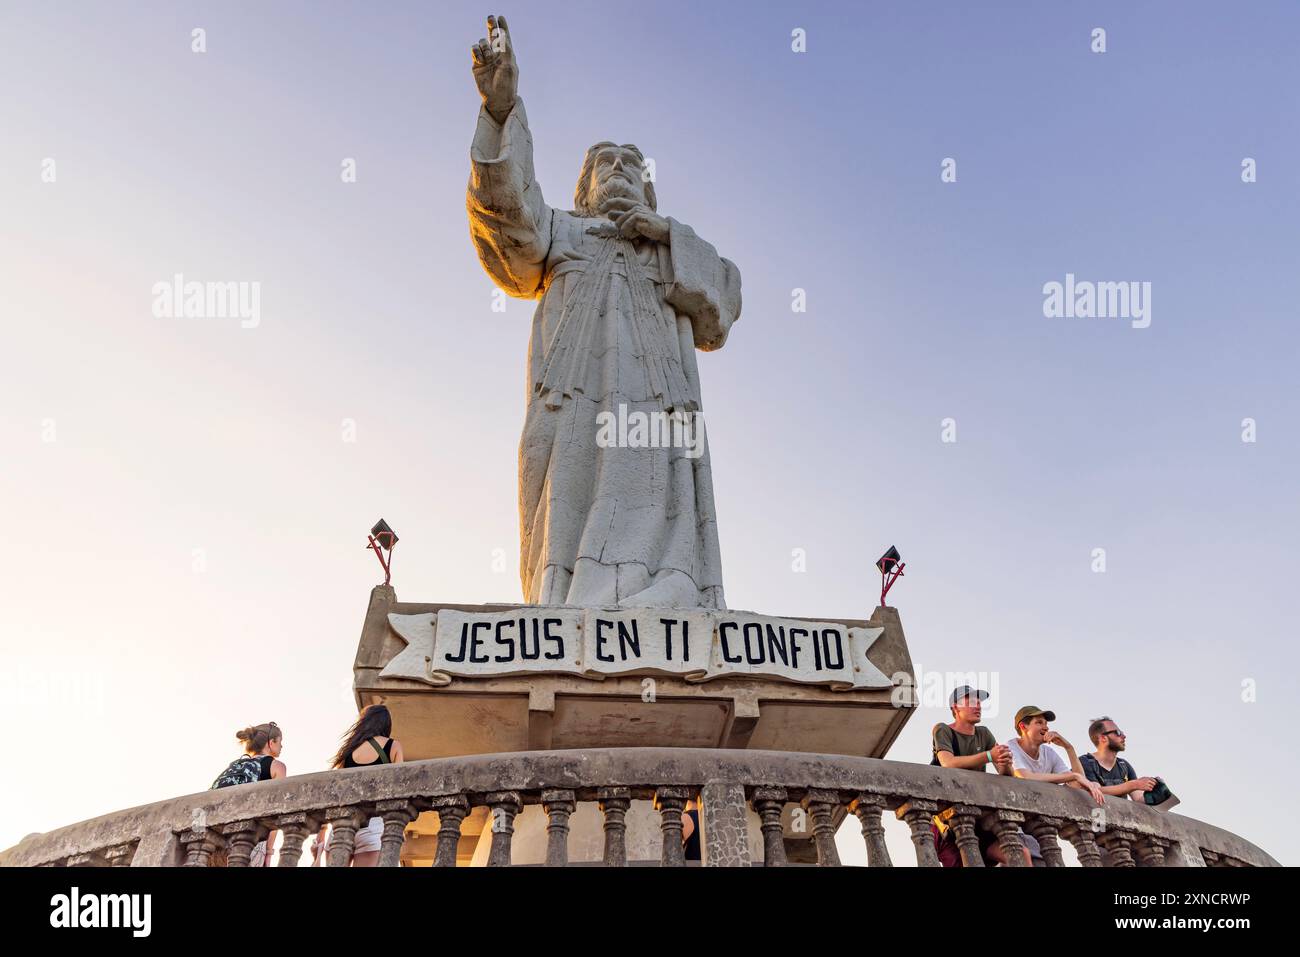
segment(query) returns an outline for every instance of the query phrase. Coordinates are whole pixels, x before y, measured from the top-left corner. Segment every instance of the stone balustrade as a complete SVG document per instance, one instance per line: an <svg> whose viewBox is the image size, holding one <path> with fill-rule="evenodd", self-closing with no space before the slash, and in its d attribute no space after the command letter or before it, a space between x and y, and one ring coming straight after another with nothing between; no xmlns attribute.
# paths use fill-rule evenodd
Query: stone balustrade
<svg viewBox="0 0 1300 957"><path fill-rule="evenodd" d="M944 814L967 866L982 866L975 824L994 829L1009 861L1020 861L1021 831L1038 839L1046 866L1063 866L1060 841L1072 843L1083 866L1277 866L1275 860L1253 844L1229 832L1180 815L1165 814L1124 799L1110 798L1101 810L1082 791L995 775L876 759L773 751L660 748L618 748L485 754L316 773L191 795L113 813L29 838L0 854L3 866L206 866L220 849L231 867L247 866L253 847L273 828L283 832L279 866L297 866L306 838L326 822L333 825L329 865L347 865L357 830L376 815L384 820L379 865L398 867L406 826L425 810L438 816L435 866L454 866L462 822L476 807L490 808L490 866L510 865L514 819L526 805L541 805L547 816L546 864L556 866L568 863L569 819L579 802L596 802L603 814L605 866L626 865L625 818L632 800L651 800L661 819L663 866L683 866L682 817L687 799L699 799L704 864L718 866L785 865L783 817L789 804L802 808L819 865L838 866L835 831L845 812L859 818L869 866L891 866L881 816L890 812L909 826L919 866L938 866L929 827L933 815ZM751 808L761 824L762 860L752 859L748 823Z"/></svg>

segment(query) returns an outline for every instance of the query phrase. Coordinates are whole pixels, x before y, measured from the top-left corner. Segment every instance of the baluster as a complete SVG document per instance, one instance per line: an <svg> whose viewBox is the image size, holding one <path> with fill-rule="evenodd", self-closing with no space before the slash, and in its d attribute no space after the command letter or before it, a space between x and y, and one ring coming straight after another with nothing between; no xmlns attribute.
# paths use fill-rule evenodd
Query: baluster
<svg viewBox="0 0 1300 957"><path fill-rule="evenodd" d="M569 819L576 807L576 793L571 789L548 789L542 791L541 800L548 817L546 865L552 867L566 866L568 862L568 851L567 844L570 830Z"/></svg>
<svg viewBox="0 0 1300 957"><path fill-rule="evenodd" d="M211 858L217 847L219 842L214 830L207 828L191 828L179 834L179 839L185 850L185 862L183 866L190 867L206 867L211 866Z"/></svg>
<svg viewBox="0 0 1300 957"><path fill-rule="evenodd" d="M1153 835L1147 835L1140 838L1137 844L1138 864L1144 867L1162 867L1166 865L1166 852L1172 842Z"/></svg>
<svg viewBox="0 0 1300 957"><path fill-rule="evenodd" d="M1165 860L1167 866L1203 868L1207 866L1206 861L1196 844L1183 841L1172 842L1166 850Z"/></svg>
<svg viewBox="0 0 1300 957"><path fill-rule="evenodd" d="M350 866L355 844L356 832L365 820L359 808L344 806L327 808L324 813L332 828L330 837L327 862L329 867L346 867Z"/></svg>
<svg viewBox="0 0 1300 957"><path fill-rule="evenodd" d="M259 831L264 833L266 829L260 828L256 820L233 822L225 825L220 829L226 841L228 856L227 866L233 868L248 867L252 850L262 835Z"/></svg>
<svg viewBox="0 0 1300 957"><path fill-rule="evenodd" d="M1056 818L1035 815L1026 822L1024 829L1038 841L1041 850L1044 863L1049 867L1065 867L1062 851L1059 845L1058 836L1062 821Z"/></svg>
<svg viewBox="0 0 1300 957"><path fill-rule="evenodd" d="M664 867L685 867L685 851L683 841L683 812L690 795L689 789L684 787L665 787L657 788L655 798L655 806L661 813L662 849L660 865Z"/></svg>
<svg viewBox="0 0 1300 957"><path fill-rule="evenodd" d="M808 810L813 822L813 833L819 866L841 866L835 842L835 828L833 820L833 811L841 804L837 791L813 788L807 791L801 804Z"/></svg>
<svg viewBox="0 0 1300 957"><path fill-rule="evenodd" d="M911 800L896 809L896 817L905 821L909 827L917 858L917 867L941 867L935 848L932 827L932 819L938 809L937 802L924 800Z"/></svg>
<svg viewBox="0 0 1300 957"><path fill-rule="evenodd" d="M1026 849L1020 835L1020 827L1025 821L1025 815L1017 811L998 809L992 812L992 823L1007 866L1031 866L1026 860Z"/></svg>
<svg viewBox="0 0 1300 957"><path fill-rule="evenodd" d="M490 809L492 841L489 854L488 866L509 866L511 862L511 845L513 833L513 820L522 808L522 800L520 794L515 791L490 792L486 796L486 801Z"/></svg>
<svg viewBox="0 0 1300 957"><path fill-rule="evenodd" d="M316 823L305 811L278 816L272 820L272 826L283 834L277 865L279 867L297 867L300 861L304 843L308 834L312 831ZM268 847L268 855L272 852Z"/></svg>
<svg viewBox="0 0 1300 957"><path fill-rule="evenodd" d="M784 843L784 833L782 818L784 807L788 800L787 791L781 787L755 787L752 800L753 808L760 815L764 849L764 867L785 866L787 862Z"/></svg>
<svg viewBox="0 0 1300 957"><path fill-rule="evenodd" d="M401 851L405 841L405 830L408 824L416 818L417 812L413 803L407 799L393 799L377 802L375 808L377 815L383 817L384 823L380 854L377 864L380 867L399 867Z"/></svg>
<svg viewBox="0 0 1300 957"><path fill-rule="evenodd" d="M1096 843L1091 825L1068 821L1060 829L1060 833L1074 845L1081 865L1085 867L1103 867L1101 853Z"/></svg>
<svg viewBox="0 0 1300 957"><path fill-rule="evenodd" d="M961 804L953 805L949 810L947 825L953 829L955 842L960 854L963 868L984 867L985 863L980 848L979 837L977 831L977 823L984 813L983 809L975 806Z"/></svg>
<svg viewBox="0 0 1300 957"><path fill-rule="evenodd" d="M603 862L605 866L626 866L625 825L625 818L630 802L630 789L618 787L606 787L597 790L598 805L604 816L604 849Z"/></svg>
<svg viewBox="0 0 1300 957"><path fill-rule="evenodd" d="M1136 866L1132 853L1133 835L1115 828L1111 828L1099 834L1096 841L1106 851L1105 864L1111 867L1128 868Z"/></svg>
<svg viewBox="0 0 1300 957"><path fill-rule="evenodd" d="M751 859L748 834L747 806L743 786L736 783L713 782L705 785L701 790L701 812L703 864L709 867L751 866Z"/></svg>
<svg viewBox="0 0 1300 957"><path fill-rule="evenodd" d="M881 795L860 793L850 808L859 818L866 849L869 867L893 867L884 837L884 829L882 821L882 812L887 806L887 799Z"/></svg>
<svg viewBox="0 0 1300 957"><path fill-rule="evenodd" d="M130 866L136 847L134 841L108 847L104 852L104 858L110 867L126 867Z"/></svg>
<svg viewBox="0 0 1300 957"><path fill-rule="evenodd" d="M434 867L455 867L457 862L457 854L462 822L469 812L469 806L466 796L458 793L433 797L429 806L439 814L439 828Z"/></svg>

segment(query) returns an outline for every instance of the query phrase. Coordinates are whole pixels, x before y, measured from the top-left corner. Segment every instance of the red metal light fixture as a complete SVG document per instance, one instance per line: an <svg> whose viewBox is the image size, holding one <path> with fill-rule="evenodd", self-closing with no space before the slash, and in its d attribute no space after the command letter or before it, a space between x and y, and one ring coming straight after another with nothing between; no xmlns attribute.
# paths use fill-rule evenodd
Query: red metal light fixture
<svg viewBox="0 0 1300 957"><path fill-rule="evenodd" d="M393 548L398 541L398 537L382 517L370 530L367 548L372 549L375 553L385 573L384 585L389 585L391 578L391 553Z"/></svg>
<svg viewBox="0 0 1300 957"><path fill-rule="evenodd" d="M886 595L896 580L903 575L905 565L896 547L891 546L876 564L882 575L882 583L880 603L882 607L886 605Z"/></svg>

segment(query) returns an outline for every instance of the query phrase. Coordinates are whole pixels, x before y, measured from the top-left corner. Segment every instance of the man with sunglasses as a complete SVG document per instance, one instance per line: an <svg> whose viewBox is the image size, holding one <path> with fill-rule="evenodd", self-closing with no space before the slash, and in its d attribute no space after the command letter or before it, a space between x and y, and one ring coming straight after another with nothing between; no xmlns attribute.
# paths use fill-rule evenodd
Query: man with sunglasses
<svg viewBox="0 0 1300 957"><path fill-rule="evenodd" d="M1080 762L1086 777L1099 786L1105 795L1126 796L1135 801L1143 802L1145 792L1151 791L1158 783L1154 777L1138 777L1131 764L1118 753L1126 749L1126 737L1111 718L1103 717L1092 720L1088 729L1088 734L1097 751L1080 757Z"/></svg>

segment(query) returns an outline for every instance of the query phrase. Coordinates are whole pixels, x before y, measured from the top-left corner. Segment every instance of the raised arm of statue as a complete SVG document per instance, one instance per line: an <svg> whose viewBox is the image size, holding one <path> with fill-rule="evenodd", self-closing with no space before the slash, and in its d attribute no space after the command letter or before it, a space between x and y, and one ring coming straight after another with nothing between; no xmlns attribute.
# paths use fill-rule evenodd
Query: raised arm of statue
<svg viewBox="0 0 1300 957"><path fill-rule="evenodd" d="M488 17L488 37L472 47L474 78L483 100L471 149L471 172L467 197L471 234L482 265L496 283L511 296L533 298L541 295L546 257L550 247L552 211L545 203L534 176L532 141L523 104L517 95L518 72L507 24L503 17Z"/></svg>
<svg viewBox="0 0 1300 957"><path fill-rule="evenodd" d="M697 236L689 226L669 218L670 229L669 248L669 278L664 297L674 308L691 319L695 346L702 351L711 351L722 347L733 323L738 320L741 310L741 282L739 270L731 261L720 256L711 244Z"/></svg>

